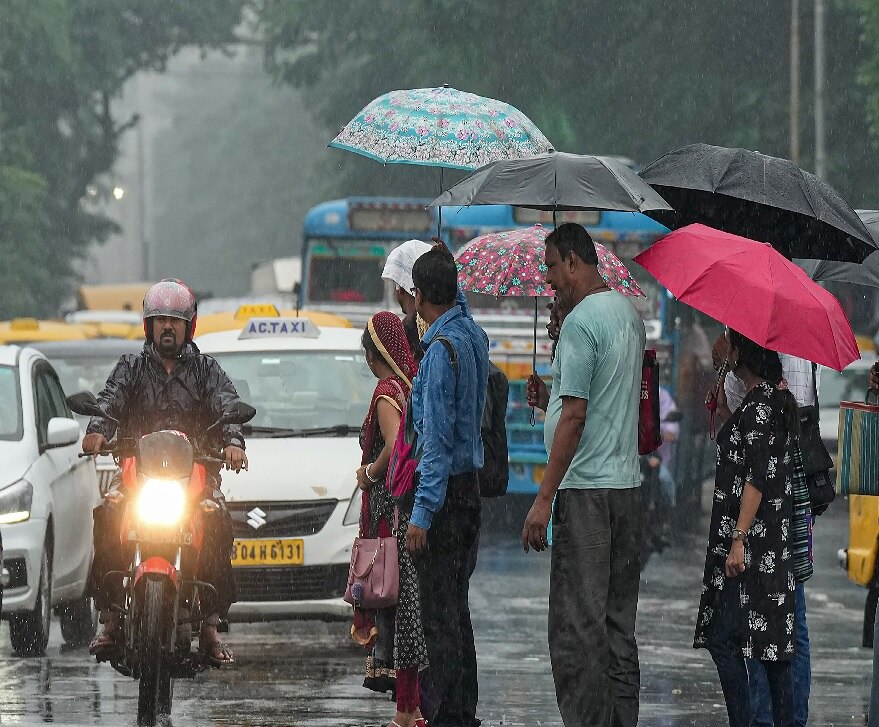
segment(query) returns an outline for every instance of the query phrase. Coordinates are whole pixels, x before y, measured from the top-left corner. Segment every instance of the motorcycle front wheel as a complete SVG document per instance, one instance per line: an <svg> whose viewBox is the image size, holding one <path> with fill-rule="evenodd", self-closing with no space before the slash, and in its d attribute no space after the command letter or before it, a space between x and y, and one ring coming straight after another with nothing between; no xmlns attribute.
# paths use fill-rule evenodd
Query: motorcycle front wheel
<svg viewBox="0 0 879 727"><path fill-rule="evenodd" d="M140 625L137 643L140 667L140 674L138 708L138 727L154 727L159 717L170 714L172 697L171 673L164 661L165 654L170 652L168 643L170 632L168 618L165 612L165 582L157 579L148 579L143 590L143 600L140 610Z"/></svg>

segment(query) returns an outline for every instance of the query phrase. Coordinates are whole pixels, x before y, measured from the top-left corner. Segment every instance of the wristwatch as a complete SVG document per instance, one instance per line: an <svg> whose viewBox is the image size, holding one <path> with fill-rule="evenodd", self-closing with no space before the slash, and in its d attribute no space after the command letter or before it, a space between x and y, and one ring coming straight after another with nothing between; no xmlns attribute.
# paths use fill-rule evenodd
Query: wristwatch
<svg viewBox="0 0 879 727"><path fill-rule="evenodd" d="M747 542L747 534L745 531L735 527L732 531L731 541L742 541L743 543Z"/></svg>

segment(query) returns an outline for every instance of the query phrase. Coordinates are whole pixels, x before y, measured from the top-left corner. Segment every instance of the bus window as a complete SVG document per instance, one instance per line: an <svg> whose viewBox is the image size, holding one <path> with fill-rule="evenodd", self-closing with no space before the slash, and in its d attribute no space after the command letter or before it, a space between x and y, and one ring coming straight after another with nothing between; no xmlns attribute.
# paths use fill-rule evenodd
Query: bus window
<svg viewBox="0 0 879 727"><path fill-rule="evenodd" d="M356 244L349 243L337 244L318 243L311 245L308 258L308 297L310 303L381 303L384 299L384 283L381 277L386 255L384 247L370 243Z"/></svg>

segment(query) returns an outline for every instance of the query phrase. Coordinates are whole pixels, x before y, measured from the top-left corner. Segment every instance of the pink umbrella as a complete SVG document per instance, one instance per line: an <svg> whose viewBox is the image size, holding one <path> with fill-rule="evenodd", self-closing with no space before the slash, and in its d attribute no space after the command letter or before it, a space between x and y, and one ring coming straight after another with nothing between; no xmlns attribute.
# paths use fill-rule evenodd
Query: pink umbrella
<svg viewBox="0 0 879 727"><path fill-rule="evenodd" d="M767 243L758 242L699 224L691 224L669 234L634 258L680 300L738 331L763 347L825 365L839 371L861 357L850 325L837 299L816 283L799 267L785 258Z"/></svg>
<svg viewBox="0 0 879 727"><path fill-rule="evenodd" d="M528 228L487 234L473 239L458 252L456 256L459 272L459 283L463 290L500 297L549 297L555 293L545 283L546 267L544 263L545 241L551 230L538 224ZM596 241L595 246L599 261L598 270L608 286L624 295L644 297L644 293L625 266L614 253Z"/></svg>

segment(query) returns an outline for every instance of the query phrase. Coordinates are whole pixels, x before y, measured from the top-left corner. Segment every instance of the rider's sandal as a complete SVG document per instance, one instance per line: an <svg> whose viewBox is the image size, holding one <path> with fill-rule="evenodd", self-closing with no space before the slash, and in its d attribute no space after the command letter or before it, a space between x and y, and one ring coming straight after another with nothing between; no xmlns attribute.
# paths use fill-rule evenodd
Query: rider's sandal
<svg viewBox="0 0 879 727"><path fill-rule="evenodd" d="M235 662L233 653L226 643L218 640L205 647L203 645L200 650L205 660L212 666L218 668L222 666L233 664Z"/></svg>
<svg viewBox="0 0 879 727"><path fill-rule="evenodd" d="M208 644L206 644L200 640L199 650L206 662L216 668L234 663L234 655L230 648L222 640L217 639ZM216 627L219 623L219 617L215 615L204 620L204 623Z"/></svg>
<svg viewBox="0 0 879 727"><path fill-rule="evenodd" d="M117 646L120 639L120 627L119 618L117 614L110 612L102 612L100 616L100 622L106 627L92 639L89 645L89 653L93 656L97 656ZM112 624L112 628L106 629L107 624Z"/></svg>
<svg viewBox="0 0 879 727"><path fill-rule="evenodd" d="M116 646L118 642L114 634L108 633L102 631L102 632L96 635L89 645L89 655L96 656L107 651Z"/></svg>

